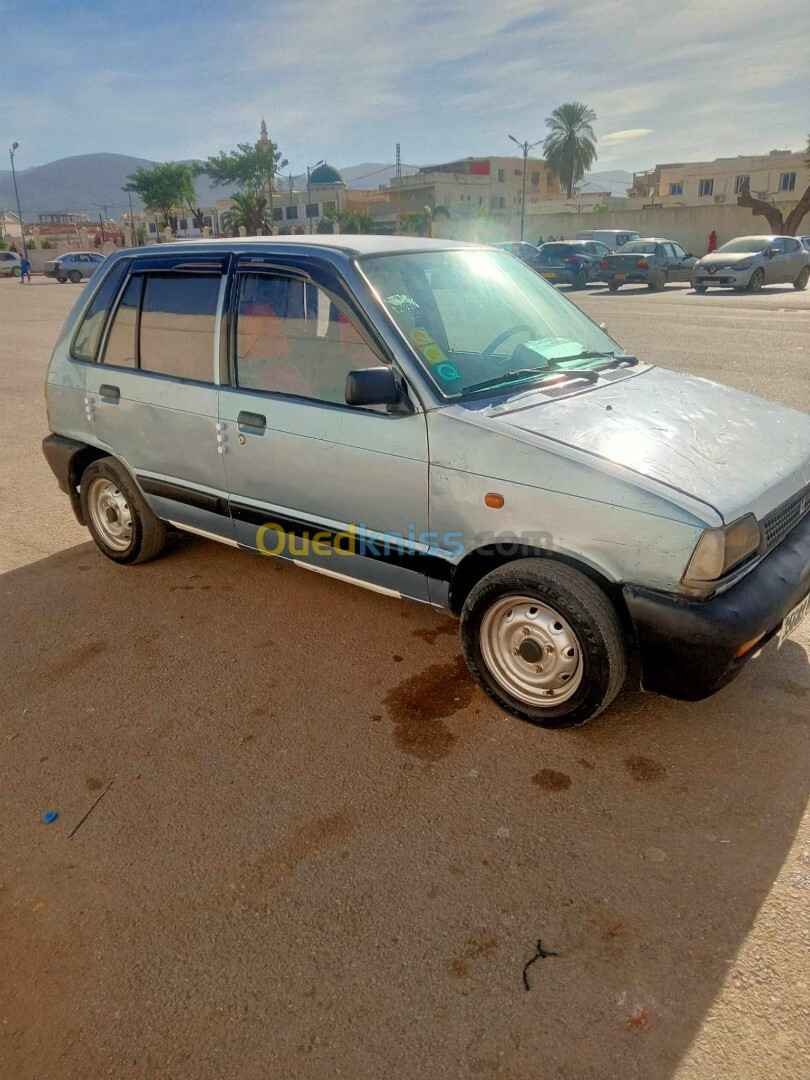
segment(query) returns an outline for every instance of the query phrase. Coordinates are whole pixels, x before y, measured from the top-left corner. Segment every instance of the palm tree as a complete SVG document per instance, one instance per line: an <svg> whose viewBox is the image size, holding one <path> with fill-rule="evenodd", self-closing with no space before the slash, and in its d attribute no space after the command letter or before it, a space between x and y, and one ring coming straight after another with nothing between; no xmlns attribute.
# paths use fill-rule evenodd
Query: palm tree
<svg viewBox="0 0 810 1080"><path fill-rule="evenodd" d="M595 142L596 138L592 126L597 117L594 111L579 101L558 106L546 120L546 124L550 131L543 144L543 152L550 169L566 189L568 198L573 198L575 188L597 157Z"/></svg>
<svg viewBox="0 0 810 1080"><path fill-rule="evenodd" d="M248 235L256 235L269 229L265 203L252 192L236 193L232 196L232 205L221 217L222 225L226 231L236 235L240 227L244 227Z"/></svg>

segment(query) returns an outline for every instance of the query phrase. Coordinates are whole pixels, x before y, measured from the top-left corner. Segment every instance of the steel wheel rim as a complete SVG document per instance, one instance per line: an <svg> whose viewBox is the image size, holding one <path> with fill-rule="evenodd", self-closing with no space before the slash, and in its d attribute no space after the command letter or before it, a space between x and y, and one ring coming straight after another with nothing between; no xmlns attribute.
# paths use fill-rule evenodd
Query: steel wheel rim
<svg viewBox="0 0 810 1080"><path fill-rule="evenodd" d="M126 551L133 541L133 519L126 496L117 484L105 478L97 478L92 481L88 495L88 508L93 525L97 532L111 549L120 552Z"/></svg>
<svg viewBox="0 0 810 1080"><path fill-rule="evenodd" d="M533 597L523 596L509 596L495 602L484 615L479 632L479 641L482 657L489 671L503 689L518 700L536 707L551 708L568 701L579 689L583 676L583 662L580 644L569 622L557 611Z"/></svg>
<svg viewBox="0 0 810 1080"><path fill-rule="evenodd" d="M764 275L761 270L756 270L752 276L750 284L752 291L758 291L762 286L764 279Z"/></svg>

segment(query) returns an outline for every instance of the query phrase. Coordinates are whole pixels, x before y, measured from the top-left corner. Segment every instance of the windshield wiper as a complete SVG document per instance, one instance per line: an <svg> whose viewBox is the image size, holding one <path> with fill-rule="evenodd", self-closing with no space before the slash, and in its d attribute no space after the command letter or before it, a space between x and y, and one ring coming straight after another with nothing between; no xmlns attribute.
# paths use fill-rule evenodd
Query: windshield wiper
<svg viewBox="0 0 810 1080"><path fill-rule="evenodd" d="M589 370L599 371L618 366L623 365L630 367L636 366L639 362L638 356L630 354L619 354L607 362L596 366Z"/></svg>
<svg viewBox="0 0 810 1080"><path fill-rule="evenodd" d="M494 387L520 379L528 380L531 377L542 376L550 370L547 366L543 368L522 368L516 369L494 376L465 388L463 392L465 394L482 390Z"/></svg>

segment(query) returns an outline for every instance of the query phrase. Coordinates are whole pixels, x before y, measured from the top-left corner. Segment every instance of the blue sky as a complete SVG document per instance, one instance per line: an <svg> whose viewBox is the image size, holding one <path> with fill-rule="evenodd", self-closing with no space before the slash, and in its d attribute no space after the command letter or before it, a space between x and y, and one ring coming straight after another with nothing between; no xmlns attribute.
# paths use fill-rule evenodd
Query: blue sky
<svg viewBox="0 0 810 1080"><path fill-rule="evenodd" d="M160 2L4 0L0 12L0 147L18 140L20 169L72 154L109 151L162 160L202 157L256 136L261 114L295 172L322 157L339 166L366 161L392 161L397 140L405 163L419 164L471 154L508 154L515 149L506 137L541 139L549 110L564 101L585 100L598 114L599 170L644 168L656 163L804 147L810 122L808 0L782 0L775 6L756 0L569 0L412 0L397 4L375 0L207 0Z"/></svg>

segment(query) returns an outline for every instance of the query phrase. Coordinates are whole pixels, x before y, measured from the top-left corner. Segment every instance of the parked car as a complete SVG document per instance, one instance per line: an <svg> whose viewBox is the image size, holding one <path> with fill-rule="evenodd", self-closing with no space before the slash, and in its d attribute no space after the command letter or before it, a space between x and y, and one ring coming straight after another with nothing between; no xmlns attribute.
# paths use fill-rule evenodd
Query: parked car
<svg viewBox="0 0 810 1080"><path fill-rule="evenodd" d="M541 246L535 268L542 276L554 284L567 284L576 289L583 289L589 281L593 281L599 276L601 259L611 253L605 245L595 241L581 241L550 242Z"/></svg>
<svg viewBox="0 0 810 1080"><path fill-rule="evenodd" d="M104 555L118 564L138 564L161 554L171 526L309 568L396 597L410 598L459 614L463 654L483 689L507 711L546 727L582 724L608 706L625 679L627 658L637 653L643 688L685 700L703 699L733 678L758 646L797 627L810 602L810 417L711 382L653 366L630 355L554 288L517 260L492 248L423 238L321 235L189 242L114 254L76 304L55 346L45 382L50 429L42 448L60 486ZM262 618L261 599L245 614L246 636Z"/></svg>
<svg viewBox="0 0 810 1080"><path fill-rule="evenodd" d="M534 267L540 252L539 248L530 243L522 241L500 243L495 246L513 255L528 265Z"/></svg>
<svg viewBox="0 0 810 1080"><path fill-rule="evenodd" d="M790 282L798 291L805 289L810 278L810 253L796 237L765 234L735 238L699 260L692 275L692 285L696 292L703 293L710 287L732 288L738 291L757 291L765 285Z"/></svg>
<svg viewBox="0 0 810 1080"><path fill-rule="evenodd" d="M0 275L19 277L21 276L21 257L14 252L0 251Z"/></svg>
<svg viewBox="0 0 810 1080"><path fill-rule="evenodd" d="M587 230L576 233L576 240L596 241L605 244L612 252L625 244L641 237L638 232L630 230L606 230Z"/></svg>
<svg viewBox="0 0 810 1080"><path fill-rule="evenodd" d="M105 260L105 256L94 252L71 252L57 257L46 264L45 276L54 278L60 283L72 282L77 283L92 276Z"/></svg>
<svg viewBox="0 0 810 1080"><path fill-rule="evenodd" d="M697 259L676 242L661 238L648 238L630 241L601 261L600 276L611 292L616 292L621 285L644 283L650 289L656 291L663 289L668 281L690 281Z"/></svg>
<svg viewBox="0 0 810 1080"><path fill-rule="evenodd" d="M806 235L798 237L801 243L805 250L810 251L810 235Z"/></svg>

